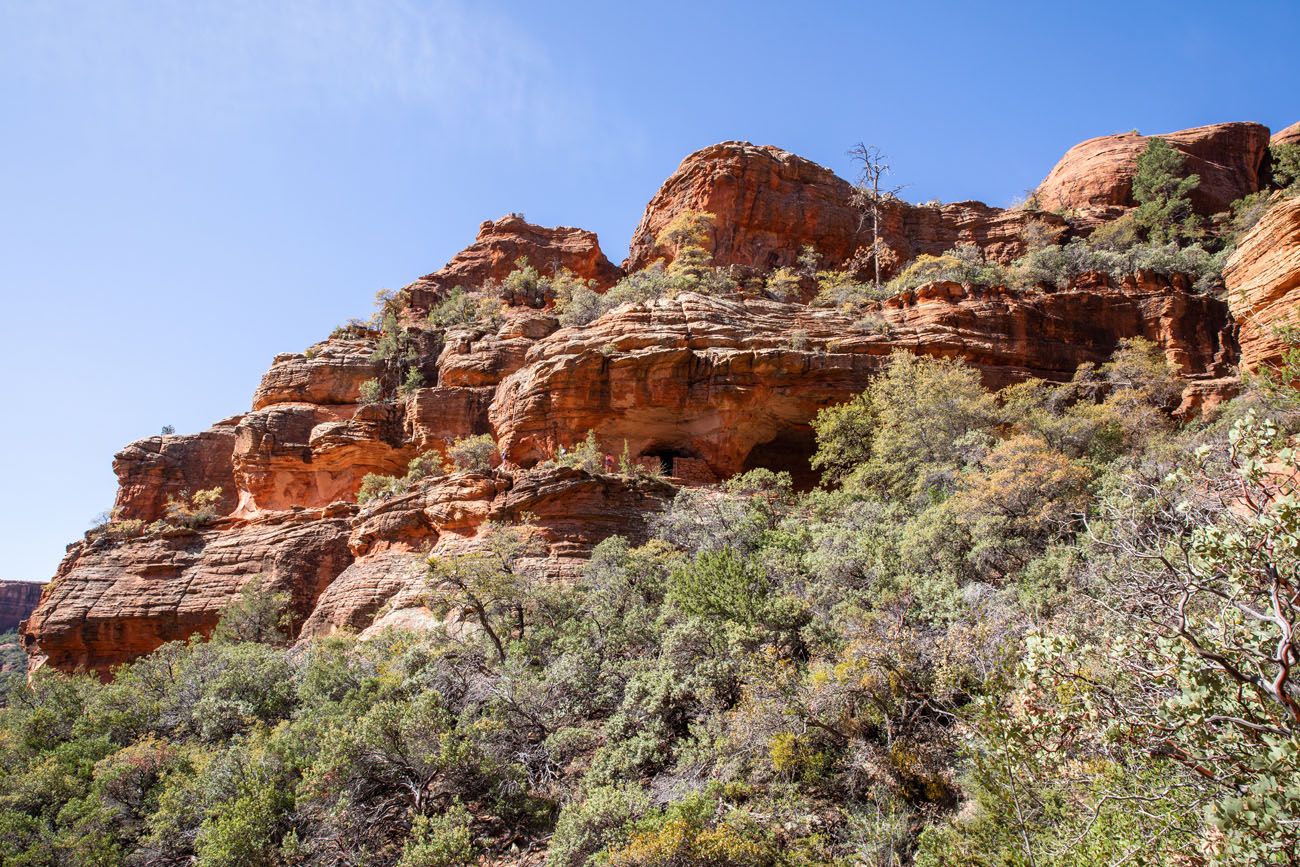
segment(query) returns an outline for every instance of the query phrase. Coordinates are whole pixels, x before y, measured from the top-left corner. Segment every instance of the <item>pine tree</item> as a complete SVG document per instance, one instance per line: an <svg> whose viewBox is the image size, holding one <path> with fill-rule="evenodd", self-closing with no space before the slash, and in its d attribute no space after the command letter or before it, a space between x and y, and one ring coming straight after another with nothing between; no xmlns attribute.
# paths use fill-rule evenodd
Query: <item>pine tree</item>
<svg viewBox="0 0 1300 867"><path fill-rule="evenodd" d="M1190 193L1199 186L1200 179L1198 174L1184 175L1185 156L1162 139L1153 137L1137 160L1137 171L1133 181L1133 196L1138 205L1135 215L1135 223L1146 233L1148 240L1158 243L1177 242L1194 238L1199 232L1200 222L1192 207Z"/></svg>

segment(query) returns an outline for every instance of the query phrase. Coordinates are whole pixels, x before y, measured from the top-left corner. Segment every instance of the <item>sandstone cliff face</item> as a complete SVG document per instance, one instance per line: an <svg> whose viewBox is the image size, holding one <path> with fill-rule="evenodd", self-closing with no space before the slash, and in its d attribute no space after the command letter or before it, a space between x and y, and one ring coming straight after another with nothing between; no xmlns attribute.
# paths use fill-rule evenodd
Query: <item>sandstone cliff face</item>
<svg viewBox="0 0 1300 867"><path fill-rule="evenodd" d="M1055 211L1077 211L1084 222L1104 220L1135 204L1132 195L1132 183L1138 159L1151 138L1132 132L1089 139L1071 148L1054 167L1037 191L1041 206ZM1192 194L1193 204L1200 213L1207 215L1226 210L1231 202L1261 188L1261 175L1269 139L1269 129L1254 123L1228 123L1201 127L1155 136L1163 139L1186 156L1185 169L1200 176L1200 185Z"/></svg>
<svg viewBox="0 0 1300 867"><path fill-rule="evenodd" d="M1238 325L1243 366L1252 370L1279 363L1287 345L1278 333L1278 329L1300 325L1300 197L1283 198L1272 206L1264 216L1238 243L1224 270L1229 305Z"/></svg>
<svg viewBox="0 0 1300 867"><path fill-rule="evenodd" d="M151 522L161 517L169 498L181 499L197 491L221 488L222 498L217 509L225 515L235 508L237 497L233 466L233 456L238 418L232 418L198 434L156 436L134 442L114 456L113 468L118 480L118 489L114 505L114 516L120 520L140 520Z"/></svg>
<svg viewBox="0 0 1300 867"><path fill-rule="evenodd" d="M535 345L525 366L502 384L490 415L500 446L507 459L525 466L551 456L594 429L607 453L657 456L700 459L717 479L757 466L805 471L813 446L808 424L820 409L846 401L862 390L888 354L899 348L924 354L958 357L978 366L992 388L1030 377L1067 379L1081 363L1104 361L1122 337L1145 336L1165 348L1172 365L1192 376L1212 377L1227 373L1234 359L1224 304L1145 274L1115 287L1099 284L1053 293L967 288L955 283L933 284L886 301L868 324L835 311L762 301L717 299L693 294L620 309L583 329L564 329Z"/></svg>
<svg viewBox="0 0 1300 867"><path fill-rule="evenodd" d="M0 581L0 634L17 630L21 622L27 619L39 602L45 585L36 582L14 581Z"/></svg>
<svg viewBox="0 0 1300 867"><path fill-rule="evenodd" d="M1223 302L1190 291L1187 279L1138 274L1114 283L1088 276L1064 291L1025 291L934 282L879 303L864 314L752 299L691 294L613 309L587 326L562 328L554 310L520 298L472 324L434 328L422 314L453 287L481 288L505 278L521 255L545 274L565 267L603 290L624 272L604 258L594 234L576 229L547 229L510 217L484 224L475 243L442 269L406 287L403 365L374 358L378 336L359 326L299 353L278 355L253 396L249 412L194 435L152 437L130 445L117 456L117 518L152 522L163 516L168 498L218 486L224 494L213 519L199 527L95 534L72 546L27 626L25 642L36 663L104 672L167 641L210 631L231 599L254 575L290 592L302 635L398 626L456 628L427 606L426 560L473 548L487 524L529 521L546 544L527 568L535 581L572 578L595 543L615 533L638 539L679 485L713 483L755 466L790 471L800 485L813 485L811 421L818 410L855 396L894 350L966 359L993 388L1032 376L1067 379L1080 363L1105 361L1120 339L1144 335L1190 380L1184 409L1210 406L1234 388L1235 326ZM693 208L715 213L714 261L758 272L793 261L805 243L818 250L824 266L838 265L869 243L845 182L821 167L779 149L729 142L692 154L652 200L633 240L627 268L638 269L666 254L653 239L674 215ZM886 273L916 256L971 242L1002 262L1024 253L1024 230L1063 238L1064 221L1051 215L965 203L928 207L889 202L883 226ZM1290 259L1269 259L1292 244L1288 211L1275 209L1239 250L1235 284L1266 319L1291 302ZM358 506L356 496L366 473L403 476L411 459L476 434L491 434L505 458L498 468L423 479L401 494ZM549 461L592 431L609 459L622 454L667 476L660 480L564 468ZM363 402L362 383L380 381L386 400ZM424 385L397 390L410 368L420 372Z"/></svg>
<svg viewBox="0 0 1300 867"><path fill-rule="evenodd" d="M459 253L441 269L417 280L405 288L413 307L426 310L445 293L459 286L476 287L491 281L500 282L514 270L517 258L527 257L531 265L548 276L564 268L585 280L593 280L603 289L622 277L622 271L605 257L593 232L569 227L546 228L529 223L516 214L482 223L475 242Z"/></svg>
<svg viewBox="0 0 1300 867"><path fill-rule="evenodd" d="M852 186L822 166L772 146L761 147L742 142L727 142L700 150L687 157L650 202L634 234L625 267L630 273L660 259L671 260L671 251L656 245L656 238L675 216L685 211L703 211L716 215L710 250L716 265L734 265L759 271L794 264L802 246L812 246L826 267L838 266L871 243L870 232L851 200ZM883 208L881 233L883 273L888 274L921 253L939 254L961 243L976 243L991 258L1007 262L1026 252L1021 236L1027 223L1039 221L1050 231L1063 232L1064 222L1055 215L993 208L977 202L962 202L939 206L916 206L894 199Z"/></svg>
<svg viewBox="0 0 1300 867"><path fill-rule="evenodd" d="M102 672L168 642L211 630L222 609L247 581L260 574L271 588L289 591L299 620L306 618L320 593L351 561L347 546L347 521L330 513L302 511L268 515L262 520L234 528L220 526L196 531L176 530L119 543L106 539L82 542L72 546L27 625L28 649L41 661L66 671L81 668Z"/></svg>

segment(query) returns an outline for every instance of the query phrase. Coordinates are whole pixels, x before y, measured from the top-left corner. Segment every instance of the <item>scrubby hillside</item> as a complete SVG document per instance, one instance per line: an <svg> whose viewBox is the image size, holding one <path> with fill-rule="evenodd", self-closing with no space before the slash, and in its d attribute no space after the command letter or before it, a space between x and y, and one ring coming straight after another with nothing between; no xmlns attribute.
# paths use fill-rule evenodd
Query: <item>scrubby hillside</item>
<svg viewBox="0 0 1300 867"><path fill-rule="evenodd" d="M307 351L277 356L246 413L198 434L157 436L129 445L114 461L121 484L112 518L72 548L24 631L34 673L11 676L0 706L0 860L7 864L1089 865L1293 863L1300 840L1300 651L1295 437L1300 431L1294 322L1300 146L1252 124L1228 124L1159 137L1120 136L1075 147L1027 204L1005 211L974 203L916 205L876 196L780 149L727 142L689 156L651 201L623 266L608 262L591 232L536 227L515 216L484 224L474 245Z"/></svg>

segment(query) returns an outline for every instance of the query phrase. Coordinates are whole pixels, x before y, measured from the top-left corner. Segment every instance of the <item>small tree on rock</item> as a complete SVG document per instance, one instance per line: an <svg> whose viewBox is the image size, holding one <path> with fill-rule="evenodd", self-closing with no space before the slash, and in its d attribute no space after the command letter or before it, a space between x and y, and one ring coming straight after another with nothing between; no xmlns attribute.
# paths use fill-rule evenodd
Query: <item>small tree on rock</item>
<svg viewBox="0 0 1300 867"><path fill-rule="evenodd" d="M852 199L853 204L860 210L859 231L869 220L871 229L874 286L878 289L881 285L880 264L880 227L881 205L884 200L895 196L903 187L882 188L882 179L892 171L882 151L878 147L860 142L849 150L849 156L859 165L859 172Z"/></svg>

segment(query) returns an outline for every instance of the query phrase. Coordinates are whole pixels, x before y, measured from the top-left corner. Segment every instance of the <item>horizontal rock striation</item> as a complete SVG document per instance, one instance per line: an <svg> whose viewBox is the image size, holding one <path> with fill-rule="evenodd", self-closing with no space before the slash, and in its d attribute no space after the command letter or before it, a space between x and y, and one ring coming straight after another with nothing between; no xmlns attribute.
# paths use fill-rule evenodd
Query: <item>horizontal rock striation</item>
<svg viewBox="0 0 1300 867"><path fill-rule="evenodd" d="M565 329L535 344L526 366L502 383L490 417L502 451L510 461L528 466L580 441L587 430L594 430L607 453L702 459L718 479L777 460L782 469L805 465L813 447L807 426L819 409L846 401L861 390L894 349L963 359L981 368L989 386L998 387L1030 377L1067 379L1081 363L1104 361L1122 338L1143 336L1163 347L1173 367L1194 378L1226 375L1235 359L1225 305L1150 275L1139 275L1113 287L1100 280L1063 292L1014 291L1002 288L972 289L953 283L931 284L888 300L867 321L835 311L756 300L727 300L692 294L621 309L582 329ZM755 451L777 443L760 465Z"/></svg>

